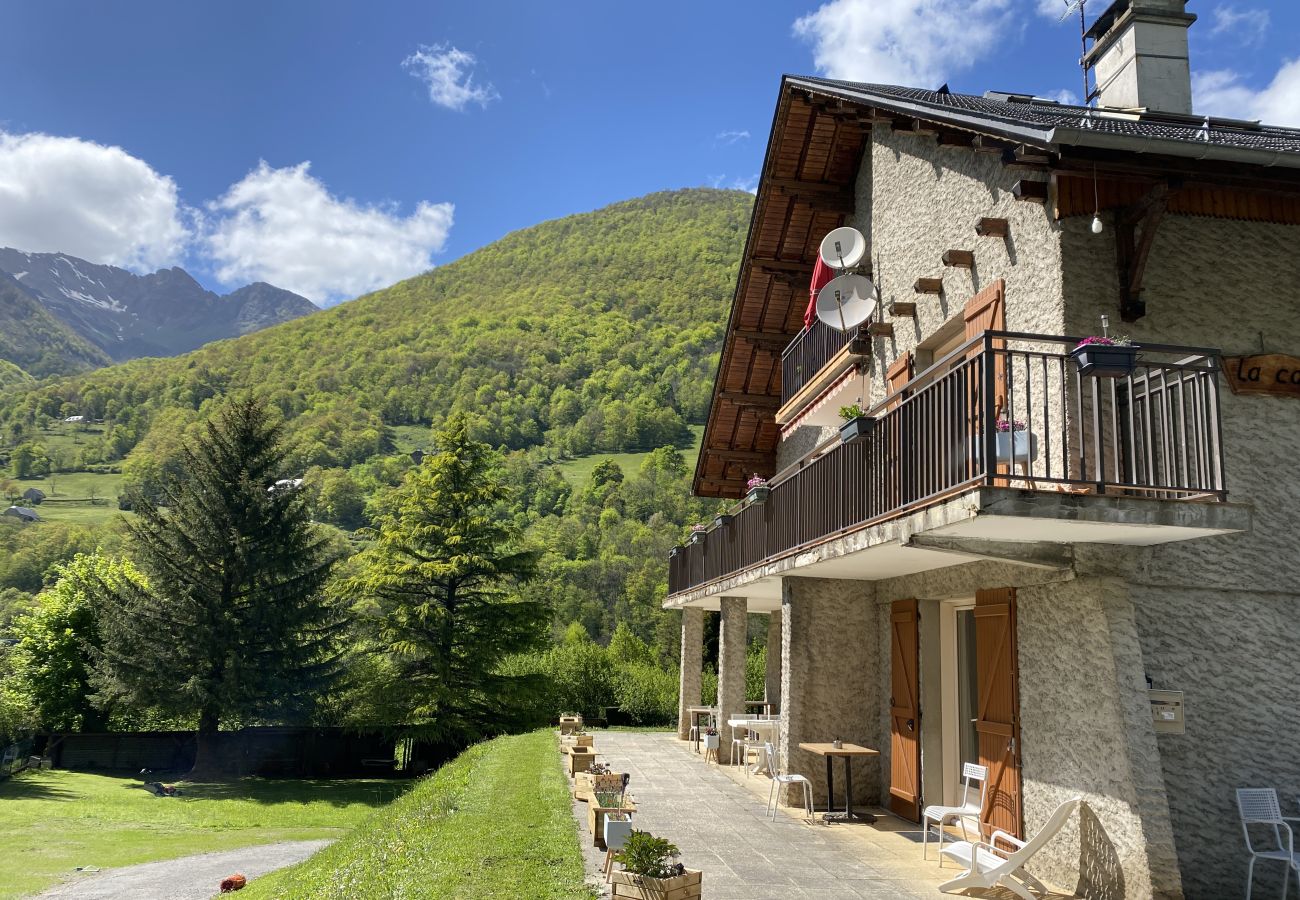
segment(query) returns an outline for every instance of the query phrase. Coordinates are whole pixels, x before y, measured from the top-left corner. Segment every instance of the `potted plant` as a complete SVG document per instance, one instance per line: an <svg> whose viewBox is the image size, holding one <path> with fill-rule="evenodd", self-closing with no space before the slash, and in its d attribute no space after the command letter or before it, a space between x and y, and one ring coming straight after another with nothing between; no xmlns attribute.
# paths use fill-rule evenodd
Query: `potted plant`
<svg viewBox="0 0 1300 900"><path fill-rule="evenodd" d="M629 774L611 772L608 765L601 763L593 763L586 771L575 774L573 795L575 799L584 802L591 802L596 791L625 789L629 779Z"/></svg>
<svg viewBox="0 0 1300 900"><path fill-rule="evenodd" d="M632 831L631 812L623 812L605 812L603 823L603 842L606 850L621 850Z"/></svg>
<svg viewBox="0 0 1300 900"><path fill-rule="evenodd" d="M627 815L636 810L635 804L627 797L624 787L617 789L593 791L593 799L588 805L588 826L595 845L600 847L604 842L604 822L608 814Z"/></svg>
<svg viewBox="0 0 1300 900"><path fill-rule="evenodd" d="M689 870L676 860L680 855L679 849L667 840L655 837L647 832L633 830L627 837L622 848L615 856L615 860L623 866L622 871L611 872L610 881L613 898L632 898L636 900L698 900L702 895L701 873L696 870Z"/></svg>
<svg viewBox="0 0 1300 900"><path fill-rule="evenodd" d="M719 733L715 727L707 727L701 734L701 741L706 752L710 750L716 751L719 749L720 741Z"/></svg>
<svg viewBox="0 0 1300 900"><path fill-rule="evenodd" d="M1076 364L1081 375L1103 378L1121 378L1129 376L1134 370L1138 348L1128 337L1090 336L1081 340L1070 353Z"/></svg>
<svg viewBox="0 0 1300 900"><path fill-rule="evenodd" d="M839 416L845 422L840 428L840 435L842 442L848 443L866 438L874 428L874 419L865 415L860 406L856 404L840 407Z"/></svg>
<svg viewBox="0 0 1300 900"><path fill-rule="evenodd" d="M703 541L707 534L707 526L701 523L696 523L691 528L691 533L689 543L696 544Z"/></svg>
<svg viewBox="0 0 1300 900"><path fill-rule="evenodd" d="M770 489L765 478L756 474L747 481L747 493L746 498L748 502L756 504L762 504L767 500L770 494Z"/></svg>
<svg viewBox="0 0 1300 900"><path fill-rule="evenodd" d="M998 463L1007 464L1018 462L1026 463L1037 459L1037 436L1028 431L1025 422L1018 420L1012 421L1000 416L995 422L996 438L996 459Z"/></svg>

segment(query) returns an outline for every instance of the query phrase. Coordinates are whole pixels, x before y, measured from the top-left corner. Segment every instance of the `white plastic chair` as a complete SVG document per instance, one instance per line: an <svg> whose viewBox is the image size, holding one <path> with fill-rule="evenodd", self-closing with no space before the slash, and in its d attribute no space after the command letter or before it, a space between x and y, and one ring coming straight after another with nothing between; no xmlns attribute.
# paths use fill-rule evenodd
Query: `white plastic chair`
<svg viewBox="0 0 1300 900"><path fill-rule="evenodd" d="M1293 831L1288 821L1300 821L1300 817L1282 817L1276 790L1270 788L1248 788L1236 790L1237 800L1247 849L1251 856L1248 868L1246 900L1250 900L1254 866L1257 859L1279 860L1286 864L1282 896L1285 900L1289 886L1291 871L1295 870L1300 880L1300 855L1295 852ZM1250 829L1251 824L1271 826L1276 849L1255 849L1251 838Z"/></svg>
<svg viewBox="0 0 1300 900"><path fill-rule="evenodd" d="M766 758L768 772L772 780L767 807L767 811L775 822L779 801L778 788L793 784L802 784L807 818L811 819L813 815L812 793L811 784L808 778L799 774L777 774L775 763L776 755L772 742L766 742L763 747Z"/></svg>
<svg viewBox="0 0 1300 900"><path fill-rule="evenodd" d="M749 753L762 750L762 744L749 736L747 728L742 736L733 736L731 748L731 759L732 765L743 766L748 777L749 771Z"/></svg>
<svg viewBox="0 0 1300 900"><path fill-rule="evenodd" d="M961 825L963 838L969 842L969 836L966 827L966 818L974 818L978 823L983 807L987 785L987 767L971 763L965 763L962 772L963 790L960 804L955 806L932 805L923 809L923 859L928 858L928 839L932 822L938 831L940 856L939 860L942 867L942 853L945 834L944 825L954 820ZM973 799L971 795L971 781L978 781L980 785L978 797Z"/></svg>
<svg viewBox="0 0 1300 900"><path fill-rule="evenodd" d="M1002 886L1025 900L1035 900L1030 888L1044 896L1048 893L1047 888L1023 868L1032 857L1061 830L1065 823L1082 802L1082 798L1077 797L1060 804L1042 828L1029 841L1022 841L1000 830L994 832L988 841L971 842L967 841L956 842L941 850L941 854L954 859L967 868L962 875L939 886L940 892L953 893L972 888L990 888ZM997 849L1000 841L1017 848L1010 853Z"/></svg>

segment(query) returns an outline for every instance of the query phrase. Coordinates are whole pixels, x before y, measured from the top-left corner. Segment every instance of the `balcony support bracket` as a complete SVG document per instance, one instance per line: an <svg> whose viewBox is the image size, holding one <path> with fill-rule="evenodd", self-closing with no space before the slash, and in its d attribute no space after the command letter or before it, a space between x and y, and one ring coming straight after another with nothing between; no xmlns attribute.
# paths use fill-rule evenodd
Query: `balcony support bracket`
<svg viewBox="0 0 1300 900"><path fill-rule="evenodd" d="M1073 549L1068 545L1053 543L1033 543L1017 541L992 541L985 539L938 535L917 534L908 539L907 546L931 551L951 553L1049 570L1070 570L1074 563Z"/></svg>
<svg viewBox="0 0 1300 900"><path fill-rule="evenodd" d="M1121 320L1132 323L1145 315L1145 304L1141 295L1145 268L1156 232L1167 208L1171 187L1165 182L1153 186L1150 192L1138 203L1117 211L1115 233Z"/></svg>

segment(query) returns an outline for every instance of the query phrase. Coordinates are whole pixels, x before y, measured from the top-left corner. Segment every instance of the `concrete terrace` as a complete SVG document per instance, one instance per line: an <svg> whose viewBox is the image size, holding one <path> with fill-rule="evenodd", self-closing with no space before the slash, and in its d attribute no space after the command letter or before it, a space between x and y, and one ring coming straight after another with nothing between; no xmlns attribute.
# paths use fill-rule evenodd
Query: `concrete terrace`
<svg viewBox="0 0 1300 900"><path fill-rule="evenodd" d="M640 810L633 816L638 828L669 839L681 849L683 863L704 873L704 896L712 900L761 900L805 897L910 900L942 897L936 887L959 871L950 863L940 871L932 847L929 861L921 861L920 827L880 812L876 825L822 824L819 814L811 824L800 810L782 809L774 823L763 814L770 783L764 776L745 777L738 768L708 764L672 733L597 732L595 742L599 760L630 774L629 792ZM586 803L574 802L589 873L603 886L604 851L594 848L586 826ZM995 891L981 895L988 898L1013 898L1009 892Z"/></svg>

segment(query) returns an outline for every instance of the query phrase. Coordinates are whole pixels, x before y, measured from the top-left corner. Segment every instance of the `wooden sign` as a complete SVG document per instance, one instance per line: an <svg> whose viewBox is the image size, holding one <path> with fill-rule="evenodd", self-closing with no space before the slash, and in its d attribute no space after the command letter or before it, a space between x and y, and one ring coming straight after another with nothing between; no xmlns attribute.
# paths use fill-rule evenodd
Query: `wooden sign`
<svg viewBox="0 0 1300 900"><path fill-rule="evenodd" d="M1224 370L1229 386L1234 393L1262 393L1300 397L1300 357L1281 354L1263 354L1263 355L1223 358Z"/></svg>

